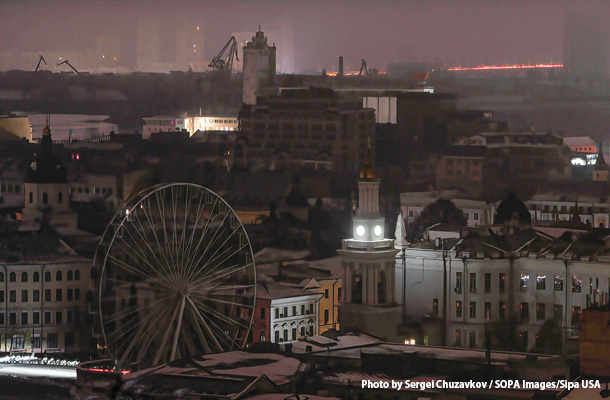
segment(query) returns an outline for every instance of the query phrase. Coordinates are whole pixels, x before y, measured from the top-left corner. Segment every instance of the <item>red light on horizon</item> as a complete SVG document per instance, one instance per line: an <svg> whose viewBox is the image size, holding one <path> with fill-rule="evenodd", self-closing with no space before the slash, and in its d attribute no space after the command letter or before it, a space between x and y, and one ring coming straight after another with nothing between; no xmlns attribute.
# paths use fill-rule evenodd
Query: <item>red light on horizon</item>
<svg viewBox="0 0 610 400"><path fill-rule="evenodd" d="M542 64L528 65L524 64L506 65L482 65L474 67L458 67L448 68L447 71L472 71L495 70L523 69L549 68L563 68L563 64L557 64L549 63L547 64Z"/></svg>

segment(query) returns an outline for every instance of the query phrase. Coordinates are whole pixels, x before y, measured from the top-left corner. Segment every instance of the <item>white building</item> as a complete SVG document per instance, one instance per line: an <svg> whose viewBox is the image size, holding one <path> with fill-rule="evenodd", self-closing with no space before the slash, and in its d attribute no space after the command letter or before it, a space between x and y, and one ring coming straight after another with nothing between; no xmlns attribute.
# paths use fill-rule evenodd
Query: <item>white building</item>
<svg viewBox="0 0 610 400"><path fill-rule="evenodd" d="M198 131L237 131L239 128L239 119L235 116L217 115L211 114L213 115L192 116L188 116L184 118L185 127L191 136Z"/></svg>
<svg viewBox="0 0 610 400"><path fill-rule="evenodd" d="M268 281L259 283L257 290L257 297L270 300L270 336L269 341L282 344L293 343L306 336L314 336L319 334L319 301L323 294L309 292L296 285Z"/></svg>
<svg viewBox="0 0 610 400"><path fill-rule="evenodd" d="M152 133L163 132L171 132L179 130L186 129L185 118L183 117L168 116L160 115L161 116L145 117L143 119L145 122L142 128L142 139L150 139Z"/></svg>
<svg viewBox="0 0 610 400"><path fill-rule="evenodd" d="M436 321L442 326L442 334L437 344L460 347L484 348L486 344L485 335L487 329L491 334L492 347L502 341L498 329L512 327L518 336L514 338L520 351L532 351L536 345L536 339L545 323L552 319L559 329L561 343L578 334L579 312L590 304L607 304L610 280L610 251L602 246L594 250L588 249L582 241L586 236L578 236L570 243L556 242L552 244L540 236L529 236L521 234L506 240L513 243L515 250L502 250L492 238L463 238L422 244L405 249L405 276L402 261L396 263L396 298L403 299L403 287L406 287L405 306L407 316L414 319ZM417 342L423 343L427 338L415 336ZM604 234L588 232L581 235Z"/></svg>

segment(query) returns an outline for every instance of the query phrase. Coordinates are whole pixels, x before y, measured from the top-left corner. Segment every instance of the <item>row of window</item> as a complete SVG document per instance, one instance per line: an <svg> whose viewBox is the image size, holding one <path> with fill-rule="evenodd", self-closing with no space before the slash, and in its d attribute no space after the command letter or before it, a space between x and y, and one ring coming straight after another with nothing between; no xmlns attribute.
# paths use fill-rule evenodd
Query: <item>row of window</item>
<svg viewBox="0 0 610 400"><path fill-rule="evenodd" d="M554 275L553 285L554 291L564 291L564 277L561 275ZM536 274L536 290L546 290L546 284L547 276L544 274ZM476 293L477 289L477 273L469 273L469 293ZM520 290L525 291L529 285L530 273L521 273L520 278ZM491 273L484 273L484 293L491 293L492 281ZM498 287L500 293L504 293L506 289L506 273L498 273ZM582 288L582 281L580 277L576 276L572 276L572 292L581 292ZM455 289L456 293L462 293L462 272L456 272L455 285ZM590 281L590 293L599 289L599 278L595 278L595 290L593 284L593 279L591 276Z"/></svg>
<svg viewBox="0 0 610 400"><path fill-rule="evenodd" d="M66 290L67 295L66 297L67 301L80 301L80 288L70 288ZM25 303L29 302L29 290L21 290L21 302ZM9 302L14 303L17 301L17 290L9 290ZM63 289L55 289L55 301L63 301ZM32 302L40 302L40 290L32 290ZM44 301L48 302L52 301L51 297L52 293L51 289L44 289ZM5 291L0 289L0 303L5 302Z"/></svg>
<svg viewBox="0 0 610 400"><path fill-rule="evenodd" d="M68 270L67 273L67 281L80 280L80 270ZM24 270L21 274L21 282L29 282L29 273ZM36 271L32 273L32 282L40 282L40 273ZM9 282L17 282L17 272L9 272ZM55 281L63 281L63 271L56 271L55 276ZM44 276L45 282L50 282L52 279L52 273L49 271L45 271ZM0 282L5 282L5 273L0 271Z"/></svg>
<svg viewBox="0 0 610 400"><path fill-rule="evenodd" d="M70 193L74 193L83 194L81 193L89 194L91 189L87 186L80 186L76 187L72 186L68 189ZM113 192L112 188L100 187L96 187L95 185L92 189L93 194L106 194L111 195L114 193Z"/></svg>
<svg viewBox="0 0 610 400"><path fill-rule="evenodd" d="M520 323L529 323L529 303L525 302L520 303L520 313L519 317ZM543 321L547 319L546 307L546 303L536 303L536 321ZM555 304L553 308L553 320L557 323L561 323L563 320L563 306L559 304ZM572 326L577 326L579 322L580 311L581 311L580 307L573 306L571 322ZM506 303L503 301L498 301L498 319L506 319ZM484 316L487 321L492 320L492 311L491 302L484 302ZM469 302L469 318L473 319L477 318L477 302ZM455 314L456 318L462 318L463 314L463 301L456 301Z"/></svg>
<svg viewBox="0 0 610 400"><path fill-rule="evenodd" d="M22 184L21 184L2 183L1 185L0 183L0 195L5 193L10 194L20 194L21 192L21 188Z"/></svg>
<svg viewBox="0 0 610 400"><path fill-rule="evenodd" d="M49 201L49 197L47 192L43 192L42 197L42 203L47 205ZM63 201L63 192L58 192L57 195L57 203L62 205ZM34 200L33 196L33 192L29 192L29 203L33 205Z"/></svg>
<svg viewBox="0 0 610 400"><path fill-rule="evenodd" d="M34 311L32 312L24 311L19 313L15 312L8 312L8 322L4 312L0 312L0 325L4 325L6 324L15 326L16 325L40 325L41 323L40 315L41 315L40 311ZM49 311L44 311L44 324L48 325L52 324L59 325L66 323L72 323L74 320L74 310L68 310L64 311L60 310L54 312L55 315L54 321L52 318L53 312ZM32 318L30 320L30 313ZM18 322L18 316L20 317Z"/></svg>
<svg viewBox="0 0 610 400"><path fill-rule="evenodd" d="M21 334L13 334L9 339L8 335L4 337L5 342L2 342L2 338L0 334L0 341L3 345L10 346L11 349L25 349L25 335ZM58 348L58 333L48 333L46 345L47 348ZM65 332L64 341L65 347L74 347L74 332ZM41 345L40 334L32 334L30 338L30 344L32 348L40 348Z"/></svg>
<svg viewBox="0 0 610 400"><path fill-rule="evenodd" d="M280 329L277 324L274 328L274 342L277 343L291 341L295 341L299 339L297 326L293 326L289 331L288 326L284 326L282 331L280 332ZM314 326L312 325L306 328L304 325L301 325L300 330L300 336L302 337L307 335L312 337L314 333ZM264 332L261 332L261 341L264 341ZM292 334L289 336L289 332ZM281 337L280 333L282 333Z"/></svg>
<svg viewBox="0 0 610 400"><path fill-rule="evenodd" d="M309 303L308 308L303 303L300 307L300 314L297 313L297 306L292 306L291 309L292 313L290 314L288 313L289 309L288 307L283 307L280 311L280 307L274 308L275 318L283 318L291 316L305 315L314 314L315 307L313 303ZM261 309L261 318L264 319L264 309Z"/></svg>

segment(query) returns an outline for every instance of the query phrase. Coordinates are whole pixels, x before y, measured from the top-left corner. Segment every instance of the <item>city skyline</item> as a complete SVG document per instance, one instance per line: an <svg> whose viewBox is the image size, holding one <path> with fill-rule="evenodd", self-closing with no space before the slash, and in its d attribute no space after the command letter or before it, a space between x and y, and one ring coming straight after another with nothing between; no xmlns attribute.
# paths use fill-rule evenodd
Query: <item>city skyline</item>
<svg viewBox="0 0 610 400"><path fill-rule="evenodd" d="M286 2L190 1L170 2L162 0L147 2L95 1L80 3L70 0L52 2L24 1L6 1L0 7L3 22L0 32L4 39L0 46L0 69L34 69L38 54L48 54L52 60L49 69L53 70L60 57L73 59L73 64L88 70L123 67L129 70L155 70L151 58L143 56L145 41L157 40L159 59L167 61L166 69L186 70L177 42L192 40L183 34L197 29L205 42L203 60L210 62L234 32L254 31L261 25L262 30L271 32L270 43L288 43L284 47L278 46L278 72L307 72L337 69L338 55L345 56L346 69L358 69L361 59L366 59L370 68L384 68L394 62L419 62L469 66L488 64L536 64L562 61L566 39L564 31L565 19L573 14L586 19L595 16L601 20L610 13L610 6L590 1L568 2L518 2L386 1L371 5L365 2ZM605 33L603 29L591 29L592 34ZM291 55L288 61L283 52Z"/></svg>

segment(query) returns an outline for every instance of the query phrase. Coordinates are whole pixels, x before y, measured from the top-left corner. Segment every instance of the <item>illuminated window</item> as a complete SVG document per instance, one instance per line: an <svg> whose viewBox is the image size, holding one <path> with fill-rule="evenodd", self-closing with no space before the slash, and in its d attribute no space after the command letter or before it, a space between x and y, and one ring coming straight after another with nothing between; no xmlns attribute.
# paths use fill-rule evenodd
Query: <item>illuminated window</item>
<svg viewBox="0 0 610 400"><path fill-rule="evenodd" d="M555 275L554 278L554 291L563 291L564 285L564 280L563 276L559 275Z"/></svg>
<svg viewBox="0 0 610 400"><path fill-rule="evenodd" d="M504 293L505 291L505 285L506 277L505 273L500 273L499 276L499 289L500 293Z"/></svg>
<svg viewBox="0 0 610 400"><path fill-rule="evenodd" d="M521 291L525 291L527 289L529 278L529 274L525 273L521 273L520 284L520 289Z"/></svg>
<svg viewBox="0 0 610 400"><path fill-rule="evenodd" d="M581 279L577 276L573 276L572 279L572 292L581 292L582 283Z"/></svg>
<svg viewBox="0 0 610 400"><path fill-rule="evenodd" d="M505 317L506 306L504 301L500 301L499 304L499 309L498 307L499 314L498 314L500 319L504 319Z"/></svg>
<svg viewBox="0 0 610 400"><path fill-rule="evenodd" d="M537 275L536 278L536 289L539 290L545 290L546 288L546 275Z"/></svg>
<svg viewBox="0 0 610 400"><path fill-rule="evenodd" d="M461 318L462 316L462 302L460 301L456 301L456 318Z"/></svg>
<svg viewBox="0 0 610 400"><path fill-rule="evenodd" d="M520 304L520 322L523 323L527 323L529 320L529 304L526 302L524 302Z"/></svg>

